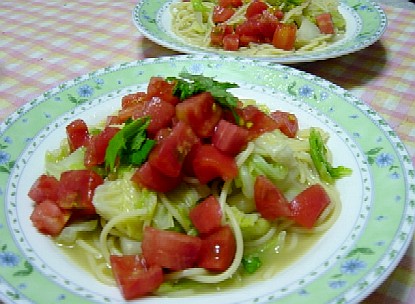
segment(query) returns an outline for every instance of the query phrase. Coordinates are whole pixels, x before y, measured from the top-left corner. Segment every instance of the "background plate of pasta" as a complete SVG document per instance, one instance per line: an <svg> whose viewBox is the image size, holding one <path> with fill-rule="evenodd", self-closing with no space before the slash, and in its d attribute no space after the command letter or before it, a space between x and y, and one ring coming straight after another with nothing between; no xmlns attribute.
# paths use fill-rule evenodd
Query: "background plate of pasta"
<svg viewBox="0 0 415 304"><path fill-rule="evenodd" d="M408 247L414 228L414 180L412 162L402 142L378 114L347 91L325 80L287 66L226 56L180 55L121 64L96 71L67 82L43 94L13 114L1 124L0 221L0 298L7 303L20 298L32 303L117 303L128 301L138 303L357 303L375 289L392 271Z"/></svg>
<svg viewBox="0 0 415 304"><path fill-rule="evenodd" d="M167 48L183 53L213 53L239 57L252 58L288 64L328 59L355 52L369 46L379 39L385 30L387 23L386 15L378 4L365 0L268 0L264 1L240 0L198 0L184 1L180 0L158 1L143 0L138 2L133 12L133 21L142 34L154 42Z"/></svg>

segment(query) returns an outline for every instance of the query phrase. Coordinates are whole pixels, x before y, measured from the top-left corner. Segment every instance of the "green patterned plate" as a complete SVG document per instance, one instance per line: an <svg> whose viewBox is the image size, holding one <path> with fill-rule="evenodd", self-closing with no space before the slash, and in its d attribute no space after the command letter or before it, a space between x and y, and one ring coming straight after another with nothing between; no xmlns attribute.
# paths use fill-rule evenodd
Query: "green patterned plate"
<svg viewBox="0 0 415 304"><path fill-rule="evenodd" d="M328 47L306 53L294 53L285 55L264 57L251 57L251 59L270 61L286 64L291 64L303 62L309 62L337 57L355 52L369 46L375 42L381 37L385 30L387 25L387 18L384 12L379 5L368 0L340 0L340 12L344 17L346 21L346 32L345 37ZM133 21L141 33L154 42L165 47L179 52L191 54L212 53L221 54L231 56L242 56L236 52L227 52L217 49L198 47L187 43L173 33L171 29L171 16L169 10L171 3L177 2L182 0L140 0L133 11Z"/></svg>
<svg viewBox="0 0 415 304"><path fill-rule="evenodd" d="M147 298L136 301L140 303L296 303L357 303L375 289L390 274L405 252L413 235L415 210L415 183L412 163L403 144L383 119L365 104L343 89L320 78L289 67L241 58L184 55L133 62L102 69L62 84L22 107L0 125L0 298L7 303L122 303L122 297L116 287L108 287L98 282L91 274L69 259L46 237L35 230L29 219L33 206L26 194L34 181L43 171L45 150L58 147L65 134L65 125L79 116L91 124L96 123L120 106L120 98L125 94L144 89L151 76L177 76L184 68L193 73L214 77L220 80L238 83L240 87L233 92L240 97L254 98L272 108L293 112L299 117L300 127L318 126L330 132L329 148L333 151L333 165L344 165L353 169L353 175L338 182L343 208L337 221L308 251L269 280L253 283L241 289L179 298Z"/></svg>

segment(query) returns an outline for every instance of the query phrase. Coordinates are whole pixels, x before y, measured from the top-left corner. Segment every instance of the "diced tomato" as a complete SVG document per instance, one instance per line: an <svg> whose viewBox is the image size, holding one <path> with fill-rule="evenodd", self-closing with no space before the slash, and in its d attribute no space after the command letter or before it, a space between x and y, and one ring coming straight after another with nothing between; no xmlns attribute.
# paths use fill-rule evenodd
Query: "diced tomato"
<svg viewBox="0 0 415 304"><path fill-rule="evenodd" d="M105 127L111 126L120 125L124 123L126 119L123 119L119 116L113 115L111 115L107 116Z"/></svg>
<svg viewBox="0 0 415 304"><path fill-rule="evenodd" d="M90 168L97 165L103 164L105 160L106 149L107 149L109 142L113 137L120 129L108 126L103 131L96 135L91 136L87 144L86 145L86 149L85 154L84 163L87 168Z"/></svg>
<svg viewBox="0 0 415 304"><path fill-rule="evenodd" d="M190 127L184 122L181 121L175 125L169 135L158 143L149 154L148 162L155 168L163 174L172 177L176 177L180 175L184 159L195 143L199 142L199 138L194 133Z"/></svg>
<svg viewBox="0 0 415 304"><path fill-rule="evenodd" d="M269 6L264 2L259 0L256 0L252 2L251 3L247 8L245 15L248 19L256 15L262 14L263 12L263 11L267 10Z"/></svg>
<svg viewBox="0 0 415 304"><path fill-rule="evenodd" d="M193 169L195 175L200 182L200 183L205 184L210 181L216 178L221 178L226 181L235 178L238 174L238 169L234 158L222 152L214 146L209 144L199 145L196 150L192 161Z"/></svg>
<svg viewBox="0 0 415 304"><path fill-rule="evenodd" d="M222 211L219 202L215 196L211 195L198 204L190 210L189 216L194 226L195 226L199 233L204 234L208 234L221 227L222 217Z"/></svg>
<svg viewBox="0 0 415 304"><path fill-rule="evenodd" d="M244 46L249 46L250 43L260 43L261 41L260 37L257 36L241 35L239 37L239 43L241 47Z"/></svg>
<svg viewBox="0 0 415 304"><path fill-rule="evenodd" d="M59 182L54 176L50 176L43 173L34 183L28 192L28 196L34 201L38 203L45 201L52 201L56 202L58 198L58 194Z"/></svg>
<svg viewBox="0 0 415 304"><path fill-rule="evenodd" d="M181 100L176 96L174 96L173 91L175 86L175 82L170 82L161 77L151 77L147 88L147 99L151 99L153 97L160 97L163 101L173 104L171 105L176 105Z"/></svg>
<svg viewBox="0 0 415 304"><path fill-rule="evenodd" d="M233 27L233 26L225 24L220 24L218 25L217 25L212 28L210 38L211 36L211 45L218 46L222 46L223 44L223 40L224 36L228 34L232 34L234 32Z"/></svg>
<svg viewBox="0 0 415 304"><path fill-rule="evenodd" d="M278 20L282 20L284 16L284 12L282 10L278 9L274 9L273 8L272 13Z"/></svg>
<svg viewBox="0 0 415 304"><path fill-rule="evenodd" d="M290 206L288 201L285 197L281 190L278 189L269 179L261 175L256 178L254 186L254 197L256 208L263 218L270 220L274 220L279 217L286 217L291 215Z"/></svg>
<svg viewBox="0 0 415 304"><path fill-rule="evenodd" d="M321 33L326 34L333 34L335 33L334 26L331 14L327 12L328 13L323 13L315 17L318 28L319 28Z"/></svg>
<svg viewBox="0 0 415 304"><path fill-rule="evenodd" d="M118 286L122 292L123 295L126 300L130 300L144 296L157 290L164 280L162 268L156 265L152 266L148 266L144 258L139 255L127 255L121 256L111 255L110 259L112 271Z"/></svg>
<svg viewBox="0 0 415 304"><path fill-rule="evenodd" d="M221 106L216 103L210 92L204 92L199 94L191 96L180 103L176 106L176 115L179 120L183 121L189 125L198 137L204 138L212 136L215 127L221 118L222 112Z"/></svg>
<svg viewBox="0 0 415 304"><path fill-rule="evenodd" d="M235 32L241 36L256 37L257 41L261 43L270 43L272 40L275 31L279 22L277 18L267 11L264 11L263 13L254 16L242 23L235 27Z"/></svg>
<svg viewBox="0 0 415 304"><path fill-rule="evenodd" d="M214 232L202 238L202 242L200 254L200 258L198 262L198 266L212 271L222 272L229 268L232 263L235 256L236 250L236 241L233 233L230 227L227 225L220 228Z"/></svg>
<svg viewBox="0 0 415 304"><path fill-rule="evenodd" d="M39 231L48 235L55 236L59 235L62 230L69 219L71 212L67 210L63 210L54 202L46 200L38 204L36 204L30 218L34 225Z"/></svg>
<svg viewBox="0 0 415 304"><path fill-rule="evenodd" d="M294 138L296 135L299 127L297 118L294 114L282 111L277 110L271 113L271 117L277 122L278 126L278 128L282 133L291 138Z"/></svg>
<svg viewBox="0 0 415 304"><path fill-rule="evenodd" d="M237 51L239 48L239 35L235 33L231 33L233 34L228 34L223 37L223 49L227 51Z"/></svg>
<svg viewBox="0 0 415 304"><path fill-rule="evenodd" d="M124 122L128 119L133 117L142 116L142 113L146 103L146 101L142 101L142 102L130 105L130 106L123 108L120 110L118 112L117 120L123 123Z"/></svg>
<svg viewBox="0 0 415 304"><path fill-rule="evenodd" d="M145 162L141 167L137 169L131 178L132 181L141 186L154 191L161 192L168 192L172 190L178 186L182 180L182 176L174 177L170 177L163 174L158 170L152 166L151 166L149 162Z"/></svg>
<svg viewBox="0 0 415 304"><path fill-rule="evenodd" d="M237 125L222 119L218 124L212 137L212 141L213 145L223 152L230 155L234 156L240 152L247 145L249 136L249 132L248 130Z"/></svg>
<svg viewBox="0 0 415 304"><path fill-rule="evenodd" d="M128 108L129 107L137 105L135 104L140 104L147 100L148 100L147 94L144 92L138 92L134 93L128 94L122 97L121 106L122 104L122 109Z"/></svg>
<svg viewBox="0 0 415 304"><path fill-rule="evenodd" d="M145 227L142 243L142 249L145 260L147 261L149 265L156 265L176 271L186 269L194 266L199 258L202 240L199 237L187 235L179 232L162 230L151 227Z"/></svg>
<svg viewBox="0 0 415 304"><path fill-rule="evenodd" d="M293 23L287 24L283 23L279 23L274 33L272 41L273 46L280 49L286 50L288 51L293 49L294 47L295 42L296 38L297 26Z"/></svg>
<svg viewBox="0 0 415 304"><path fill-rule="evenodd" d="M70 170L62 173L59 181L58 198L57 203L60 208L65 209L80 209L90 214L95 214L95 209L92 203L92 199L96 188L104 182L103 178L94 171L92 170Z"/></svg>
<svg viewBox="0 0 415 304"><path fill-rule="evenodd" d="M273 118L262 111L255 106L251 105L243 108L238 111L243 122L243 126L249 131L249 140L251 140L263 134L263 133L272 131L278 128L278 124Z"/></svg>
<svg viewBox="0 0 415 304"><path fill-rule="evenodd" d="M87 126L84 120L80 119L77 119L72 122L66 126L66 130L68 142L70 149L71 153L77 149L82 146L83 146L88 142L89 138L89 131Z"/></svg>
<svg viewBox="0 0 415 304"><path fill-rule="evenodd" d="M212 21L215 23L221 23L226 21L231 18L234 14L235 13L235 9L230 7L223 7L218 5L216 6L215 6L213 10Z"/></svg>
<svg viewBox="0 0 415 304"><path fill-rule="evenodd" d="M318 184L314 184L303 191L294 198L290 203L291 217L298 224L307 228L312 228L320 215L323 211L330 203L330 198L325 190L322 186Z"/></svg>
<svg viewBox="0 0 415 304"><path fill-rule="evenodd" d="M175 106L170 103L164 101L158 97L152 97L149 101L145 102L141 115L136 115L138 116L133 115L133 119L139 118L145 116L150 116L151 119L148 127L147 128L147 132L149 137L154 137L155 135L160 129L168 127L171 125L172 119L175 115Z"/></svg>
<svg viewBox="0 0 415 304"><path fill-rule="evenodd" d="M241 0L219 0L218 4L222 7L232 7L236 8L241 6L243 5L243 1Z"/></svg>

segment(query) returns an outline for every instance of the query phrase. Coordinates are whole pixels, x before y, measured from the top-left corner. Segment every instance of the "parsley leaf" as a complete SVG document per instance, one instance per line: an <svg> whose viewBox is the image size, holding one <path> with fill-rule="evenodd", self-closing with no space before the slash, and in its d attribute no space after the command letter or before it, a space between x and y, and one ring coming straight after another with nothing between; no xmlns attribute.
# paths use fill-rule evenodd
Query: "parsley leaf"
<svg viewBox="0 0 415 304"><path fill-rule="evenodd" d="M217 81L212 78L201 75L194 75L184 71L178 75L182 78L169 77L168 80L177 82L173 90L173 94L183 100L196 94L204 92L210 92L214 98L216 102L220 104L221 106L230 110L234 117L237 123L239 123L239 116L236 112L236 108L238 104L239 99L226 91L231 88L236 88L239 86L233 83L227 82L221 82Z"/></svg>
<svg viewBox="0 0 415 304"><path fill-rule="evenodd" d="M150 117L145 117L135 120L131 120L127 121L124 127L118 132L115 135L110 141L105 153L105 164L106 168L113 172L117 158L118 158L121 164L134 165L139 166L147 159L148 155L155 144L155 141L146 137L146 130L150 121Z"/></svg>

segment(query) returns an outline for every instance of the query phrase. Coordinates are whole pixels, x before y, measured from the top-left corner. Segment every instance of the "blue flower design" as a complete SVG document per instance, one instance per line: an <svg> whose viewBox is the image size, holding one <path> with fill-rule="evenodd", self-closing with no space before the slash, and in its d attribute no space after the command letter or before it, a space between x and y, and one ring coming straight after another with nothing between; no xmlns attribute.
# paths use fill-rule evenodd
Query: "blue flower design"
<svg viewBox="0 0 415 304"><path fill-rule="evenodd" d="M0 255L0 266L11 267L15 267L19 264L20 260L20 259L18 256L13 253L9 252L1 252Z"/></svg>
<svg viewBox="0 0 415 304"><path fill-rule="evenodd" d="M91 97L93 95L94 91L94 90L91 86L87 85L82 85L84 86L79 87L77 92L80 97Z"/></svg>
<svg viewBox="0 0 415 304"><path fill-rule="evenodd" d="M0 165L3 165L9 162L10 158L10 154L6 152L2 151L0 151Z"/></svg>
<svg viewBox="0 0 415 304"><path fill-rule="evenodd" d="M390 178L393 179L400 179L400 174L398 172L394 172L390 174Z"/></svg>
<svg viewBox="0 0 415 304"><path fill-rule="evenodd" d="M345 286L347 282L343 280L336 280L334 281L329 281L328 286L329 284L329 287L333 289L337 289L341 288Z"/></svg>
<svg viewBox="0 0 415 304"><path fill-rule="evenodd" d="M98 78L94 79L94 80L97 85L103 85L104 84L104 80L101 78Z"/></svg>
<svg viewBox="0 0 415 304"><path fill-rule="evenodd" d="M308 98L313 96L314 92L312 88L309 86L305 85L305 86L300 87L298 91L300 95L300 96L304 97L308 97Z"/></svg>
<svg viewBox="0 0 415 304"><path fill-rule="evenodd" d="M203 65L199 64L194 64L189 67L189 72L193 74L201 74L203 71Z"/></svg>
<svg viewBox="0 0 415 304"><path fill-rule="evenodd" d="M66 296L64 294L60 294L59 296L58 294L57 301L62 301L66 299Z"/></svg>
<svg viewBox="0 0 415 304"><path fill-rule="evenodd" d="M326 100L329 96L330 95L326 92L321 92L320 97L320 98L322 101Z"/></svg>
<svg viewBox="0 0 415 304"><path fill-rule="evenodd" d="M353 275L356 274L363 269L366 268L366 263L358 259L350 259L342 264L341 267L341 272L344 274L349 274Z"/></svg>
<svg viewBox="0 0 415 304"><path fill-rule="evenodd" d="M6 136L4 139L4 142L8 144L14 143L13 142L13 141L11 137L10 136Z"/></svg>
<svg viewBox="0 0 415 304"><path fill-rule="evenodd" d="M57 102L61 102L61 97L59 96L57 96L53 99Z"/></svg>
<svg viewBox="0 0 415 304"><path fill-rule="evenodd" d="M387 153L380 153L376 158L375 160L376 164L380 167L387 167L393 164L394 159L392 155Z"/></svg>
<svg viewBox="0 0 415 304"><path fill-rule="evenodd" d="M376 217L376 220L379 221L385 220L387 218L383 215L380 215Z"/></svg>

